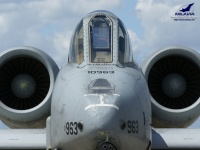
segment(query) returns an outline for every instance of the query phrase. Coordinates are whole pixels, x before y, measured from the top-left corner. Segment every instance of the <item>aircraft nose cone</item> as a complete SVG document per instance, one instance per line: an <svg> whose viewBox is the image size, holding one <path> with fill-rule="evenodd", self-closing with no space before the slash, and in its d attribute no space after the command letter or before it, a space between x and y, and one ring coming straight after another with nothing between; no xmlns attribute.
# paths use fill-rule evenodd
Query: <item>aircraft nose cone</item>
<svg viewBox="0 0 200 150"><path fill-rule="evenodd" d="M184 93L186 90L187 85L186 81L181 75L177 74L170 74L166 76L163 81L162 86L164 92L167 96L172 97L174 98L179 97L184 94Z"/></svg>

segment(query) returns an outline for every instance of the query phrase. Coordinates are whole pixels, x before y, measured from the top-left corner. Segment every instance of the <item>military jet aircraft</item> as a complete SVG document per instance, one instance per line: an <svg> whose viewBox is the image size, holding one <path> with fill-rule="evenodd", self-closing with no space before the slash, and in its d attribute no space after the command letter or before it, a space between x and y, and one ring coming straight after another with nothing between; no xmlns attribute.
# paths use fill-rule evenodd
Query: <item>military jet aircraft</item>
<svg viewBox="0 0 200 150"><path fill-rule="evenodd" d="M81 20L77 26L73 35L69 52L68 63L59 70L55 62L45 53L36 48L28 47L19 47L8 49L0 54L0 116L2 121L12 129L0 130L0 149L36 149L59 150L140 150L163 149L191 149L200 148L200 130L184 128L191 124L199 117L200 111L200 58L199 54L190 48L179 46L173 46L162 49L155 53L145 61L141 68L134 62L129 35L122 21L112 13L107 11L95 11L90 13Z"/></svg>

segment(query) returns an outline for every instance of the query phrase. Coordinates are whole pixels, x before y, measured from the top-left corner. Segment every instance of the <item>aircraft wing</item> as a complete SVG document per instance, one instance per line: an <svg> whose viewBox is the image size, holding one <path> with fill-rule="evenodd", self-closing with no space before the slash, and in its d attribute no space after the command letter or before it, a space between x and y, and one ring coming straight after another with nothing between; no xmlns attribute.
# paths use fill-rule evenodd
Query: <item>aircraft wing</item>
<svg viewBox="0 0 200 150"><path fill-rule="evenodd" d="M177 128L170 129L166 128L164 129L153 129L152 132L152 149L189 149L199 149L200 145L199 138L200 140L200 129L175 129Z"/></svg>
<svg viewBox="0 0 200 150"><path fill-rule="evenodd" d="M169 128L161 129L155 129L155 127L152 131L152 150L161 149L190 149L196 149L200 147L200 141L199 143L200 135L200 129L167 129ZM0 149L26 149L26 150L30 149L41 150L46 149L46 129L8 129L6 130L4 129L0 130Z"/></svg>
<svg viewBox="0 0 200 150"><path fill-rule="evenodd" d="M41 150L46 149L46 129L1 129L0 132L0 149L4 149L2 150L9 149L27 149L25 150L32 149L36 149Z"/></svg>

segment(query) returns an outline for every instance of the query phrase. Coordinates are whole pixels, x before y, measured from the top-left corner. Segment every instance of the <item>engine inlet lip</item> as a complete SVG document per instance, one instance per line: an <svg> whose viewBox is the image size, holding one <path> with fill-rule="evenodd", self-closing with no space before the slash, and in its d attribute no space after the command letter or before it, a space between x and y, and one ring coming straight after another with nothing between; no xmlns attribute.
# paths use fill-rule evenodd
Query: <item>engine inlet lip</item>
<svg viewBox="0 0 200 150"><path fill-rule="evenodd" d="M0 58L1 56L0 63L0 67L8 61L12 59L14 59L18 57L28 57L33 58L41 62L46 68L49 74L50 80L50 84L48 92L46 96L41 103L34 107L26 110L19 110L10 108L0 101L0 114L2 114L2 117L11 118L14 120L18 120L22 118L23 116L24 120L30 120L31 117L37 119L36 114L37 114L40 116L45 113L46 114L50 113L45 110L50 107L51 103L49 100L51 97L51 93L52 93L55 80L56 77L59 70L58 66L57 65L51 57L50 57L44 52L36 48L24 46L20 46L22 47L16 47L8 49L0 53Z"/></svg>
<svg viewBox="0 0 200 150"><path fill-rule="evenodd" d="M148 77L151 69L159 59L162 59L163 57L170 56L177 56L184 57L188 59L189 59L200 68L200 63L196 63L199 62L200 58L199 54L195 51L187 47L181 46L170 46L172 47L167 47L163 49L161 49L155 53L150 57L149 58L144 64L143 62L142 69L143 70L147 83L148 81ZM152 107L158 107L161 109L162 109L167 112L178 113L184 112L190 110L198 105L200 105L200 98L196 100L193 104L187 107L180 109L173 109L165 107L160 104L151 96Z"/></svg>

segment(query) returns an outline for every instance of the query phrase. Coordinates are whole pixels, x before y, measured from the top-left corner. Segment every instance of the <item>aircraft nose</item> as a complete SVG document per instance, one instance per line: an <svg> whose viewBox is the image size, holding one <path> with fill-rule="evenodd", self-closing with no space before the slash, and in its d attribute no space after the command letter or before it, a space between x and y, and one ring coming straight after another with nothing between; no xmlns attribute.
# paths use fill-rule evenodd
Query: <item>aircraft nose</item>
<svg viewBox="0 0 200 150"><path fill-rule="evenodd" d="M105 94L92 94L94 95L89 95L85 96L86 100L85 110L86 112L88 121L85 121L90 123L89 127L91 127L90 131L94 131L96 132L108 130L114 131L118 129L119 127L119 121L121 116L122 118L120 111L120 102L119 98L120 96L116 94L109 95Z"/></svg>
<svg viewBox="0 0 200 150"><path fill-rule="evenodd" d="M118 125L117 121L119 121L119 117L120 103L120 95L116 93L115 89L115 85L109 80L105 79L94 79L88 86L88 94L87 94L84 96L85 100L85 110L87 113L89 119L90 117L90 122L93 122L93 124L96 128L99 127L99 129L109 128L110 127L114 126L113 122L114 122Z"/></svg>

